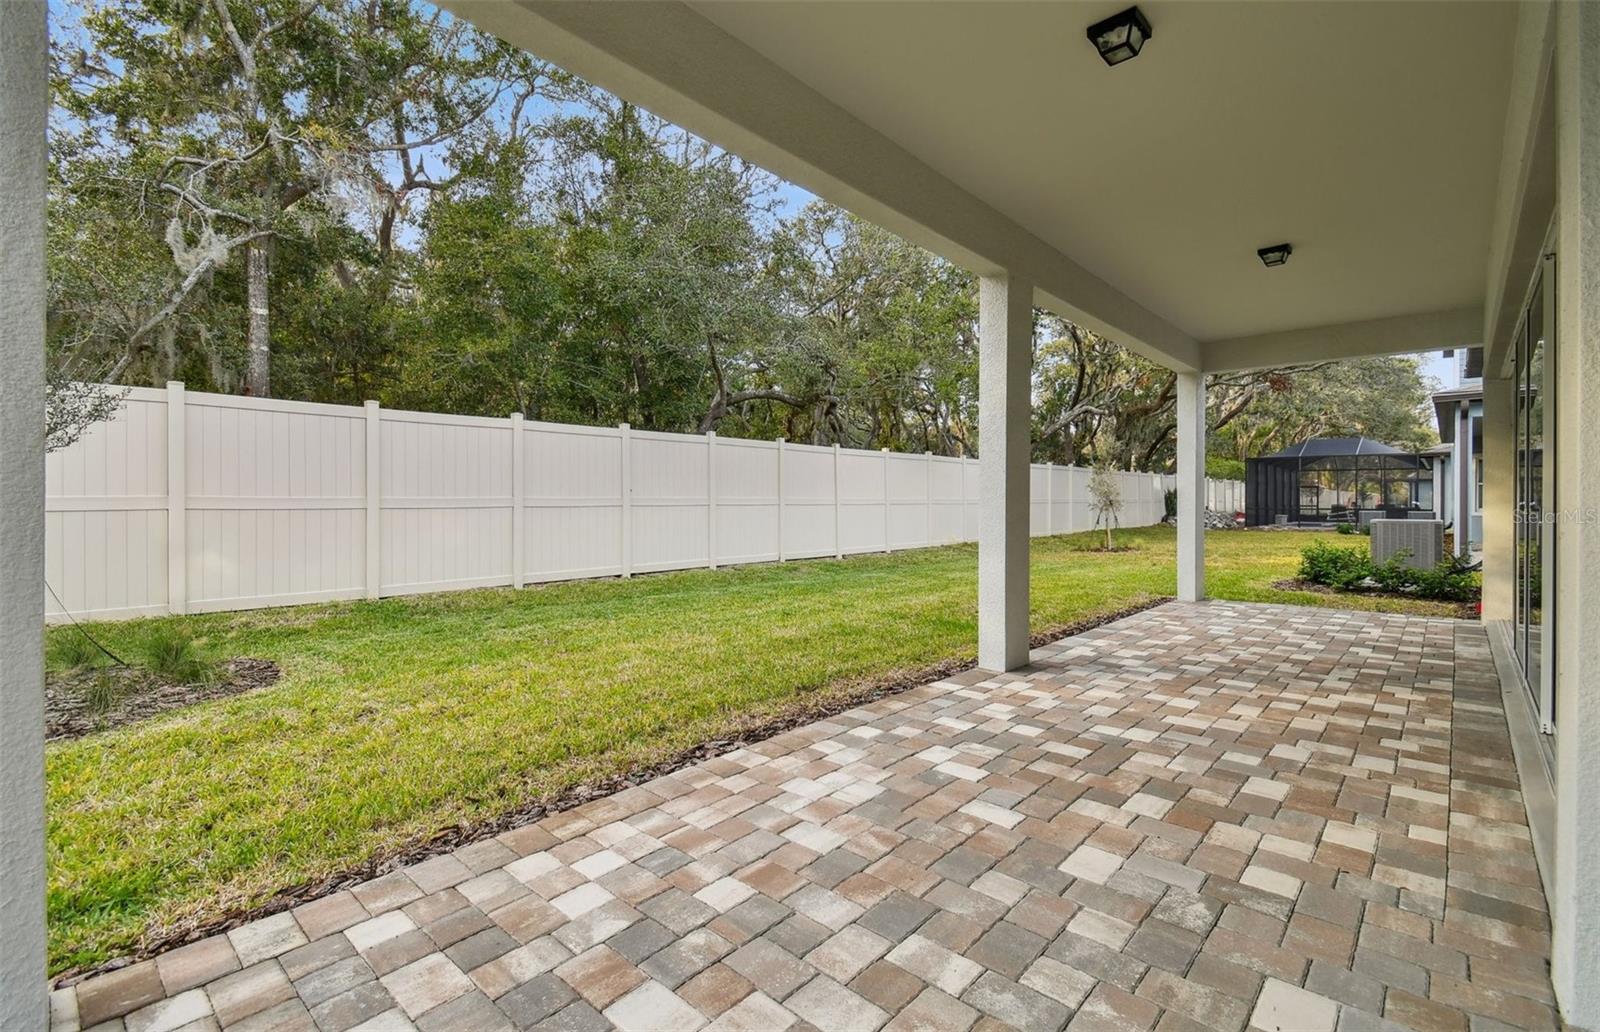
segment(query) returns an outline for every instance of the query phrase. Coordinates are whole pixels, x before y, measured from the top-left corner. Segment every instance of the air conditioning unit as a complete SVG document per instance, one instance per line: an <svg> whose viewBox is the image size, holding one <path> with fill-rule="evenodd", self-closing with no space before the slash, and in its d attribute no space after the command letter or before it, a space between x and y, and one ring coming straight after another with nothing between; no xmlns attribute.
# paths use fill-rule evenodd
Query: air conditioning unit
<svg viewBox="0 0 1600 1032"><path fill-rule="evenodd" d="M1443 556L1443 522L1436 519L1380 519L1371 520L1371 553L1374 561L1381 564L1402 552L1408 553L1403 562L1414 569L1430 569L1437 565Z"/></svg>

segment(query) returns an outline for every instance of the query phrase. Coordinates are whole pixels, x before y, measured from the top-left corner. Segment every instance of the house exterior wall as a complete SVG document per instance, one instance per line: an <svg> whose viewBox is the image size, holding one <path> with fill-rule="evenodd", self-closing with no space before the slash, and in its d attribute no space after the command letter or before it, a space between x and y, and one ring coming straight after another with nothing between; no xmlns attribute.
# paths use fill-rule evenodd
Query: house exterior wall
<svg viewBox="0 0 1600 1032"><path fill-rule="evenodd" d="M1559 580L1553 624L1555 637L1556 811L1552 975L1565 1017L1576 1027L1600 1027L1600 877L1600 820L1594 801L1600 798L1600 634L1596 633L1600 610L1600 499L1600 4L1558 5L1555 90L1558 133L1556 251L1557 406L1554 461L1557 474L1556 566Z"/></svg>

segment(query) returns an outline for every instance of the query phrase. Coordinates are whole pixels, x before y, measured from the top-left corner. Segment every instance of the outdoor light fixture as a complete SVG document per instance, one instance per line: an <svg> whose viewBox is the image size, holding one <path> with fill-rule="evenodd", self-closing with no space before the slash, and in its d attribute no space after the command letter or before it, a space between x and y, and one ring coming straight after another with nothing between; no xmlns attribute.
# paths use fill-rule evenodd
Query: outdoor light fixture
<svg viewBox="0 0 1600 1032"><path fill-rule="evenodd" d="M1108 66L1114 66L1139 55L1145 41L1153 36L1149 19L1135 6L1089 26L1087 36Z"/></svg>
<svg viewBox="0 0 1600 1032"><path fill-rule="evenodd" d="M1261 248L1257 251L1258 256L1266 267L1284 266L1293 250L1292 245L1288 243L1283 243L1277 245Z"/></svg>

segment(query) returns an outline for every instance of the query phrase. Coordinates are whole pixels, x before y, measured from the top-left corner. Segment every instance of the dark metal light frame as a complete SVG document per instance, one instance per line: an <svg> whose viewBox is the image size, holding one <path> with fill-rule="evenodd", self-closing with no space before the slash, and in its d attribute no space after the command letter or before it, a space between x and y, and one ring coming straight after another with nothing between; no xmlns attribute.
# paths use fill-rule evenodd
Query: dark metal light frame
<svg viewBox="0 0 1600 1032"><path fill-rule="evenodd" d="M1274 267L1284 265L1293 251L1293 246L1287 242L1258 249L1257 254L1265 267Z"/></svg>
<svg viewBox="0 0 1600 1032"><path fill-rule="evenodd" d="M1107 65L1114 66L1138 56L1145 42L1154 36L1149 20L1136 5L1091 25L1087 30L1087 36Z"/></svg>

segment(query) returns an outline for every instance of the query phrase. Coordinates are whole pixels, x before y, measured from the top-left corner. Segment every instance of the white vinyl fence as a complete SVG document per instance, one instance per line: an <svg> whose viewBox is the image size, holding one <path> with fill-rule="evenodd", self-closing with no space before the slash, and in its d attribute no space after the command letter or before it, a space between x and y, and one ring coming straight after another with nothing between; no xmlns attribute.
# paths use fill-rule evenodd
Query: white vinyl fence
<svg viewBox="0 0 1600 1032"><path fill-rule="evenodd" d="M978 461L704 436L424 413L192 393L174 383L165 390L132 388L118 416L47 459L47 553L48 615L102 618L226 610L769 561L905 549L976 540ZM1032 468L1032 533L1041 535L1090 529L1086 469L1035 464ZM1158 523L1170 476L1123 472L1122 526ZM1240 485L1213 481L1213 499Z"/></svg>

